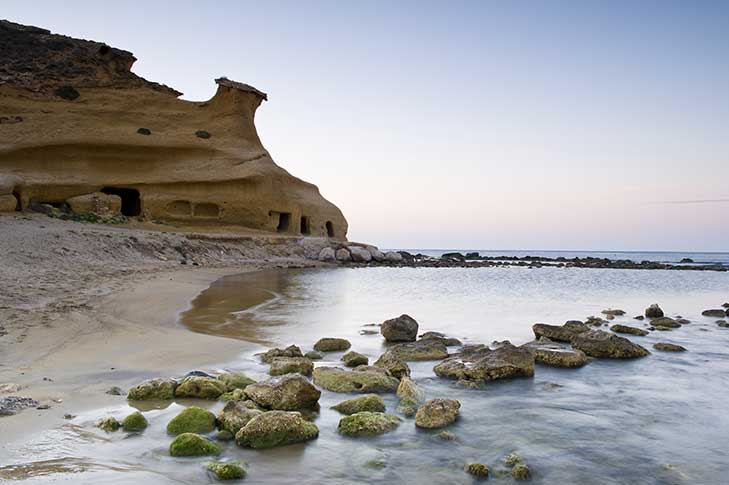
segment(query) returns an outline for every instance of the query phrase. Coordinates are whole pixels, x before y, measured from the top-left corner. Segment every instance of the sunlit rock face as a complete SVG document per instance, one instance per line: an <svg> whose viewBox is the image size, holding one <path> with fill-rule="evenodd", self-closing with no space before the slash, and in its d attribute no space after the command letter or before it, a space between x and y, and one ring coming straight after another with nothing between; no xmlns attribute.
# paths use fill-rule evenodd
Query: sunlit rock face
<svg viewBox="0 0 729 485"><path fill-rule="evenodd" d="M5 210L22 210L34 203L65 204L69 198L100 192L120 196L122 214L184 225L234 225L280 233L346 238L347 222L339 209L321 196L316 186L295 177L276 164L261 143L254 124L255 112L268 95L250 86L220 77L216 94L206 102L184 101L174 89L143 79L130 71L135 59L131 53L98 42L69 38L42 29L0 21L0 137L0 197L6 196Z"/></svg>

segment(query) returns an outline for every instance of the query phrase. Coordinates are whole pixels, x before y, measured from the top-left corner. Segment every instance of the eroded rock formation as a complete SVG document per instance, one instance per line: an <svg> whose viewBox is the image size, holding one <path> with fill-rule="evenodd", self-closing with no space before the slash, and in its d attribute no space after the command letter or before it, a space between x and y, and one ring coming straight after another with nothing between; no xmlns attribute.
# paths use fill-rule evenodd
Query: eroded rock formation
<svg viewBox="0 0 729 485"><path fill-rule="evenodd" d="M63 206L69 199L101 193L120 197L122 214L188 225L236 225L260 230L346 239L347 223L339 209L321 196L316 186L294 177L276 165L258 137L254 123L255 112L267 95L251 86L223 78L217 79L217 93L207 102L192 102L179 99L180 93L169 87L147 81L130 71L135 59L131 53L100 43L57 35L43 29L0 21L0 162L0 205L3 210L22 210L37 202Z"/></svg>

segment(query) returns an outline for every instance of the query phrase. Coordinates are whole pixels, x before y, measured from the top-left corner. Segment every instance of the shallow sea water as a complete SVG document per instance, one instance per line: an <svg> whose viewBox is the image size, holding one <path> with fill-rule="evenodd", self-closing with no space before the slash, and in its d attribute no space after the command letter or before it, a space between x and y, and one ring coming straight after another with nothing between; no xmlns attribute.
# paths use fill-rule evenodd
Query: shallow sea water
<svg viewBox="0 0 729 485"><path fill-rule="evenodd" d="M470 484L474 480L462 470L465 463L486 463L495 475L506 469L499 463L506 454L517 450L534 472L532 484L724 484L729 473L729 415L725 412L729 393L729 331L699 313L729 300L729 277L726 273L548 268L411 269L370 268L336 269L268 271L222 278L196 298L180 320L192 330L260 342L260 349L297 343L306 352L320 336L348 337L356 350L376 359L385 349L380 335L359 335L364 326L407 312L420 322L420 331L436 330L475 344L507 339L518 345L532 339L531 325L536 322L557 323L598 314L605 308L622 308L629 313L613 322L642 327L644 323L631 319L651 303L660 303L668 316L682 315L693 322L671 332L654 332L646 337L629 337L654 352L648 358L626 361L596 360L578 370L537 366L534 378L497 382L481 390L464 389L433 375L434 362L411 363L413 377L430 398L445 397L461 400L461 418L447 430L457 435L456 441L441 441L436 432L416 429L413 420L404 418L397 430L377 438L346 438L336 432L339 415L329 407L352 396L323 391L317 419L321 437L309 443L262 451L246 450L224 443L222 459L247 461L250 474L244 483L285 484L399 483ZM169 458L165 424L186 405L196 404L220 410L220 403L189 400L172 403L149 403L143 410L152 426L140 435L106 434L92 426L98 418L111 414L122 417L133 409L127 405L88 412L15 451L11 462L0 468L0 480L24 479L31 482L120 483L214 483L203 467L209 458ZM266 369L250 351L216 369L244 370L256 378L266 378ZM688 353L662 353L651 348L659 340L686 346ZM316 365L336 365L343 352L329 354ZM384 395L388 411L395 413L396 396ZM489 479L498 483L514 482L509 475Z"/></svg>

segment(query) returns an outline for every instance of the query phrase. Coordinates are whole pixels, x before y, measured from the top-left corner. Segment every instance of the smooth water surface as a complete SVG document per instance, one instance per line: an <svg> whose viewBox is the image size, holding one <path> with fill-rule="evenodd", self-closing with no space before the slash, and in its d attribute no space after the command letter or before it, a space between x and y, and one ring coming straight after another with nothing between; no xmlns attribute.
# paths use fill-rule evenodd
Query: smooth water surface
<svg viewBox="0 0 729 485"><path fill-rule="evenodd" d="M222 458L249 462L248 483L275 484L405 483L468 484L474 480L462 471L465 463L486 463L492 470L491 482L513 483L500 462L505 454L518 450L534 472L533 484L723 484L729 471L727 400L729 396L729 331L699 313L729 300L729 277L725 273L551 268L532 269L511 267L467 269L385 268L266 271L222 278L198 296L180 319L193 330L284 346L295 342L306 352L320 336L350 338L354 349L376 359L384 350L381 335L360 335L366 325L407 312L420 322L420 331L436 330L472 343L508 339L517 345L532 339L530 326L535 322L559 323L598 314L605 308L622 308L629 313L614 322L644 326L631 318L658 301L669 316L681 315L693 321L677 330L630 338L650 349L656 341L674 342L690 349L682 354L654 351L648 358L626 361L596 360L577 371L537 366L534 378L493 383L480 390L463 389L432 374L433 362L411 363L414 378L430 397L457 398L462 404L460 420L447 429L457 435L457 441L441 441L434 432L416 429L412 420L405 418L397 430L378 438L345 438L336 432L339 415L329 407L352 396L323 391L319 417L320 438L309 443L264 451L245 450L225 443ZM17 451L12 467L0 467L0 478L24 478L38 481L83 479L97 483L213 483L203 466L208 458L179 459L167 455L166 424L188 402L164 403L145 413L152 426L141 435L106 434L92 427L93 421L110 413L121 417L133 409L126 406L89 412ZM256 378L265 378L267 369L251 352L219 368L244 370ZM316 365L337 365L341 352L328 354ZM384 395L389 412L397 412L395 395ZM197 402L217 412L221 403Z"/></svg>

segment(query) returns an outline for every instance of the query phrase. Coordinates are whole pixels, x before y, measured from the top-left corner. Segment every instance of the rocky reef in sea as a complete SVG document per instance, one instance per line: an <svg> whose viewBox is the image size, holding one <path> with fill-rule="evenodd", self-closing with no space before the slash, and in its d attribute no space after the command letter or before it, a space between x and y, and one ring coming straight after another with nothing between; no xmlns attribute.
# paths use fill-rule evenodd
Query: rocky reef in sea
<svg viewBox="0 0 729 485"><path fill-rule="evenodd" d="M257 135L254 119L257 108L269 97L252 86L225 78L216 78L217 92L211 99L201 102L185 101L175 89L145 80L130 71L136 58L129 52L102 43L54 34L47 30L0 20L0 213L33 208L50 211L54 208L73 214L134 217L183 225L208 226L222 225L237 226L292 235L310 235L346 240L347 222L340 210L321 196L316 186L293 176L275 163Z"/></svg>

